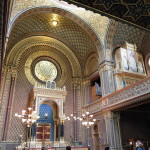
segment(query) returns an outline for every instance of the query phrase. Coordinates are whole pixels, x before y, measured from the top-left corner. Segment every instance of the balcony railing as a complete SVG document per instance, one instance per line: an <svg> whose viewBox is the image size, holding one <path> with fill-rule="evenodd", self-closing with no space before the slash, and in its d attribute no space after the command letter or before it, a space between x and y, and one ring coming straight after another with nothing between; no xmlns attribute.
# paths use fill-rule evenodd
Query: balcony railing
<svg viewBox="0 0 150 150"><path fill-rule="evenodd" d="M85 110L91 113L97 113L101 111L101 110L108 109L112 110L116 108L115 106L122 107L120 104L126 105L134 103L138 101L140 101L149 97L150 97L150 77L146 77L138 82L127 87L110 94L107 96L103 97L100 99L82 108Z"/></svg>

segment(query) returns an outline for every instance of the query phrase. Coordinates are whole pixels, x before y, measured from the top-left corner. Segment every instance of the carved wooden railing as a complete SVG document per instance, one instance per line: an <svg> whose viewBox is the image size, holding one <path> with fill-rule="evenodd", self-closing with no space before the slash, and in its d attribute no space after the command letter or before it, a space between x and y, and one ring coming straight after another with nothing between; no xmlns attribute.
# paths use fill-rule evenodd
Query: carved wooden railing
<svg viewBox="0 0 150 150"><path fill-rule="evenodd" d="M117 91L113 93L108 95L108 96L103 97L97 101L90 104L84 107L83 108L84 111L89 111L91 113L97 113L103 110L109 109L112 110L120 107L120 108L126 105L127 105L140 101L149 97L150 97L150 77L147 77L142 80L123 89Z"/></svg>

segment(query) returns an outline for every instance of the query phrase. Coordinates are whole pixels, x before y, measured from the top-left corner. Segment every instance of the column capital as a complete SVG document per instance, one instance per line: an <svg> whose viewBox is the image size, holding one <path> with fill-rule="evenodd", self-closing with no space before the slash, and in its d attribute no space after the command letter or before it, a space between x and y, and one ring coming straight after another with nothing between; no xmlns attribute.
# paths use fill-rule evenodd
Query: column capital
<svg viewBox="0 0 150 150"><path fill-rule="evenodd" d="M119 120L120 116L120 113L118 112L113 112L109 111L105 113L104 114L104 119L109 119L118 118Z"/></svg>
<svg viewBox="0 0 150 150"><path fill-rule="evenodd" d="M121 119L120 118L120 113L118 112L113 112L112 117L115 118Z"/></svg>
<svg viewBox="0 0 150 150"><path fill-rule="evenodd" d="M60 119L60 124L64 124L65 119L60 118L62 119Z"/></svg>
<svg viewBox="0 0 150 150"><path fill-rule="evenodd" d="M112 119L113 117L113 113L110 111L103 114L104 115L104 119Z"/></svg>
<svg viewBox="0 0 150 150"><path fill-rule="evenodd" d="M72 80L72 84L74 88L79 88L81 84L82 80L81 78L73 78Z"/></svg>
<svg viewBox="0 0 150 150"><path fill-rule="evenodd" d="M16 66L6 65L5 66L6 70L7 69L9 75L11 75L11 77L16 77L17 73L17 67Z"/></svg>
<svg viewBox="0 0 150 150"><path fill-rule="evenodd" d="M86 85L84 86L90 85L90 83L91 83L89 79L85 79L82 81L82 85Z"/></svg>
<svg viewBox="0 0 150 150"><path fill-rule="evenodd" d="M113 70L114 68L114 62L105 60L106 61L103 61L100 63L98 68L99 72L102 72L108 70Z"/></svg>

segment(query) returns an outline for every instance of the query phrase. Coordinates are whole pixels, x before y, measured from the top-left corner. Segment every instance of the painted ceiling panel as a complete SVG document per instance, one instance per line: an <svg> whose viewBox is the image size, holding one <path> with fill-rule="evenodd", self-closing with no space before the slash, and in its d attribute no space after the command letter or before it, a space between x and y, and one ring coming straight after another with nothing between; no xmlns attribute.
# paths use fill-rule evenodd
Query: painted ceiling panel
<svg viewBox="0 0 150 150"><path fill-rule="evenodd" d="M131 25L138 27L147 31L150 31L150 1L148 0L63 0L69 3L77 5L93 11L109 17L115 19L115 20L125 22Z"/></svg>

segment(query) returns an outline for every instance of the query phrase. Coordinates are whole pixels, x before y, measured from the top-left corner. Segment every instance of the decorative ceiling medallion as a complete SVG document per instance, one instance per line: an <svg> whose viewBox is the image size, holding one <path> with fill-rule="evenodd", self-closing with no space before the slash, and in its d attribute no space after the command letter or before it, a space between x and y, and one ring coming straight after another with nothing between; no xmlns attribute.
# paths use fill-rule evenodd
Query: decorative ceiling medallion
<svg viewBox="0 0 150 150"><path fill-rule="evenodd" d="M34 69L35 75L38 79L47 82L45 81L51 80L49 81L54 81L56 79L57 75L57 69L55 65L51 62L46 60L43 60L41 61L36 64Z"/></svg>

